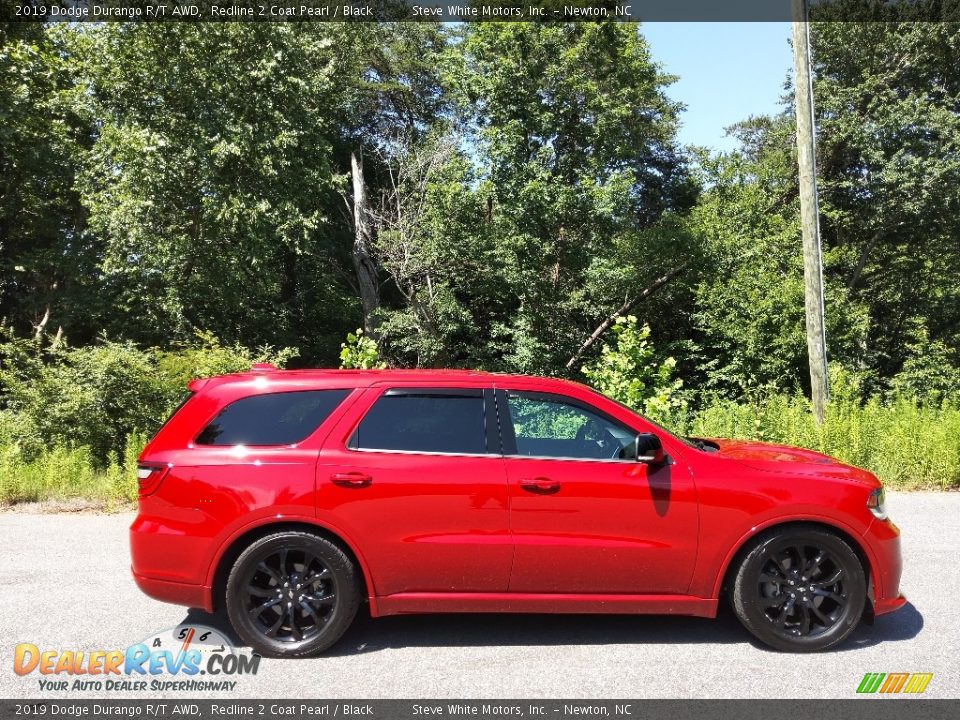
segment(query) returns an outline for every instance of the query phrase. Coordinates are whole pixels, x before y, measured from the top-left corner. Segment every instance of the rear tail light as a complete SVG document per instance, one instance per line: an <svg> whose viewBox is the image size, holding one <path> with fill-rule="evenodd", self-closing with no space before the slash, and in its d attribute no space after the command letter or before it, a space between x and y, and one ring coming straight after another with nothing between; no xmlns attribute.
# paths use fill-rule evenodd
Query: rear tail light
<svg viewBox="0 0 960 720"><path fill-rule="evenodd" d="M156 491L165 477L169 473L171 465L164 465L139 464L137 468L138 488L138 493L140 497L148 496Z"/></svg>

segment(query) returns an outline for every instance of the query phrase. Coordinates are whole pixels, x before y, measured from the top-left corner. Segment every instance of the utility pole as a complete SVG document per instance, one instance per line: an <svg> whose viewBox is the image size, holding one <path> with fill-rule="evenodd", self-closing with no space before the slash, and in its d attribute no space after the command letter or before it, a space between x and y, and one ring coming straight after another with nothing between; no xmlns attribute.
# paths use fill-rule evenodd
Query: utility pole
<svg viewBox="0 0 960 720"><path fill-rule="evenodd" d="M810 66L809 25L807 0L792 0L792 28L795 75L795 100L799 177L799 189L804 265L806 329L813 411L818 423L822 423L828 398L828 379L824 309L823 277L817 189L813 96Z"/></svg>

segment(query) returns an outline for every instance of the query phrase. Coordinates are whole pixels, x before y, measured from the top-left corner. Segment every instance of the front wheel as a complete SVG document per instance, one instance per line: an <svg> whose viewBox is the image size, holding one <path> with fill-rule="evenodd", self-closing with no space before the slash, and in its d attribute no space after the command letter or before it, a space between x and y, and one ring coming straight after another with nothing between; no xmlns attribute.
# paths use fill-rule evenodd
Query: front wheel
<svg viewBox="0 0 960 720"><path fill-rule="evenodd" d="M824 650L843 642L854 630L862 616L867 594L866 576L859 558L847 542L829 531L816 528L790 528L770 532L760 538L742 560L737 570L731 590L732 606L739 620L760 641L778 650L794 652L810 652Z"/></svg>
<svg viewBox="0 0 960 720"><path fill-rule="evenodd" d="M226 589L226 605L231 623L241 638L262 655L272 657L301 657L317 653L333 645L352 623L360 602L360 586L357 569L349 557L334 543L307 532L281 532L258 539L239 556L230 573Z"/></svg>

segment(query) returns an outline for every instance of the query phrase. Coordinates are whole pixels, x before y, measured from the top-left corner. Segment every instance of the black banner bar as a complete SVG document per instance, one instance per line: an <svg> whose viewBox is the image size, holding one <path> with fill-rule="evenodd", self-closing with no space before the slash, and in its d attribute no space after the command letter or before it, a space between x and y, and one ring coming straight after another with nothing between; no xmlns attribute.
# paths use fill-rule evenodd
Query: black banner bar
<svg viewBox="0 0 960 720"><path fill-rule="evenodd" d="M792 19L792 0L465 0L449 2L436 0L5 0L0 19L16 22L66 21L71 22L259 22L321 22L328 21L365 22L396 21L469 22L497 21L590 22L611 20L627 22L692 21L788 21ZM960 0L809 0L811 20L886 22L914 21L923 22L960 21Z"/></svg>
<svg viewBox="0 0 960 720"><path fill-rule="evenodd" d="M282 718L290 720L309 720L374 718L380 720L421 720L428 717L449 720L501 720L505 718L572 720L607 718L657 720L661 718L672 720L767 720L784 717L812 720L946 720L960 717L960 700L925 700L917 698L875 696L870 699L838 700L792 700L788 698L772 700L547 700L531 699L497 700L307 700L245 699L203 700L178 699L162 700L52 700L48 699L0 700L0 718L42 718L47 720L152 718L188 720L220 720L240 718Z"/></svg>

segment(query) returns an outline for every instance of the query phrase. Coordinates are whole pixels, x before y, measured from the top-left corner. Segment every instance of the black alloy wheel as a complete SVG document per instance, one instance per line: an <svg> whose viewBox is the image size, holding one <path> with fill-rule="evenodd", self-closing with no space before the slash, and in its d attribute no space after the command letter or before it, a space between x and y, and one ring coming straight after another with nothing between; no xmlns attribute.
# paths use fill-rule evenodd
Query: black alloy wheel
<svg viewBox="0 0 960 720"><path fill-rule="evenodd" d="M731 591L732 604L739 619L758 639L779 650L802 652L822 650L840 643L853 631L861 618L866 600L866 576L859 558L847 542L829 530L799 526L766 534L756 541L739 566Z"/></svg>
<svg viewBox="0 0 960 720"><path fill-rule="evenodd" d="M837 623L849 600L844 585L845 570L827 550L801 543L779 550L768 559L759 577L757 589L758 600L778 633L787 638L813 636L826 632Z"/></svg>
<svg viewBox="0 0 960 720"><path fill-rule="evenodd" d="M360 597L357 571L350 559L338 546L320 537L305 532L285 532L267 536L253 543L237 560L227 582L227 607L231 622L242 639L263 655L278 657L299 657L319 652L335 643L351 623L356 613Z"/></svg>

